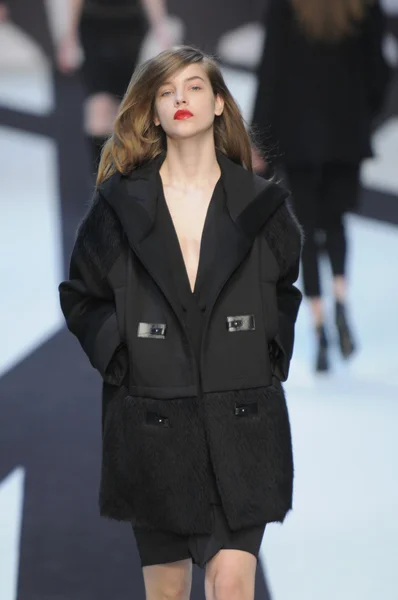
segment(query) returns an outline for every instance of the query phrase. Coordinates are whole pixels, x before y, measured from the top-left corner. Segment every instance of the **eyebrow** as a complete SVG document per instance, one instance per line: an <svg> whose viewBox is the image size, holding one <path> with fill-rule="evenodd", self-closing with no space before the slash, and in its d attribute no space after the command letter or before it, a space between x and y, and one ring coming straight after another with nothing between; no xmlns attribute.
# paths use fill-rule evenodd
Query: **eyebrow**
<svg viewBox="0 0 398 600"><path fill-rule="evenodd" d="M204 83L205 81L201 76L197 75L196 75L185 79L184 82L188 82L195 79L201 79ZM166 85L171 85L172 83L171 81L167 81L163 83L162 83L160 87L162 87Z"/></svg>

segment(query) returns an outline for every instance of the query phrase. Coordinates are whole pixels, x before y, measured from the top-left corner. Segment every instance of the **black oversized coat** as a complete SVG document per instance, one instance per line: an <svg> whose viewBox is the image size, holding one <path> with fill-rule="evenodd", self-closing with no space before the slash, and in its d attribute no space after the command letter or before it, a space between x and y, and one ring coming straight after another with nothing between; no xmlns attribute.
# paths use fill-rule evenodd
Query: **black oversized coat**
<svg viewBox="0 0 398 600"><path fill-rule="evenodd" d="M372 155L370 139L372 121L382 107L390 75L390 70L383 56L382 47L385 24L383 15L377 0L370 6L365 19L357 25L356 33L337 43L316 42L304 35L290 0L270 0L264 19L267 34L262 57L258 70L259 84L253 114L252 122L269 157L294 166L315 166L330 162L358 163L364 158Z"/></svg>
<svg viewBox="0 0 398 600"><path fill-rule="evenodd" d="M289 207L285 190L246 171L218 151L228 209L217 226L216 257L199 291L199 302L204 318L201 352L198 362L185 326L183 306L176 289L161 236L155 226L157 205L157 180L161 157L123 177L118 172L100 186L88 213L80 227L71 260L69 279L60 285L61 306L69 329L76 335L91 362L103 377L103 448L100 505L101 515L132 522L137 526L189 534L211 532L209 463L212 463L225 514L232 530L284 519L292 503L293 466L289 418L281 382L287 379L293 348L294 326L302 296L296 287L302 234Z"/></svg>

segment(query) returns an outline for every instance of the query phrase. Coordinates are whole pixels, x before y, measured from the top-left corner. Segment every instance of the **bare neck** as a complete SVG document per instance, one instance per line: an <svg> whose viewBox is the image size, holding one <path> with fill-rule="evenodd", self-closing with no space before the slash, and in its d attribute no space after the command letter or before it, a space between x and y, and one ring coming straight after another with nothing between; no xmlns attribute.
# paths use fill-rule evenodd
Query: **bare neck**
<svg viewBox="0 0 398 600"><path fill-rule="evenodd" d="M160 169L160 174L164 185L183 190L203 189L209 186L214 186L220 176L221 172L217 159L213 138L205 143L201 144L196 140L184 140L182 141L168 140L167 153L166 157Z"/></svg>

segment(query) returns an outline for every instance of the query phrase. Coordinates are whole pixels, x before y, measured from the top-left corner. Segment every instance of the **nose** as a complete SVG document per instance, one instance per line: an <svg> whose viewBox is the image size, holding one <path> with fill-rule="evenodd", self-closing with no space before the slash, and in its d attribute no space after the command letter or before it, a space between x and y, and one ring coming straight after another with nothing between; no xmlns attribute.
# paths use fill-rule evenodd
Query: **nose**
<svg viewBox="0 0 398 600"><path fill-rule="evenodd" d="M183 91L177 91L175 97L175 104L177 107L186 104L186 100Z"/></svg>

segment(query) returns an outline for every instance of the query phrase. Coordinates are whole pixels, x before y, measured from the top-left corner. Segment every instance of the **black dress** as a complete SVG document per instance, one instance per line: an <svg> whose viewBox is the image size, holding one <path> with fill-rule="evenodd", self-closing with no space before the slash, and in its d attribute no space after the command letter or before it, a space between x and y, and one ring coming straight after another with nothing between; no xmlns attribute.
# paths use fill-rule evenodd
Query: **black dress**
<svg viewBox="0 0 398 600"><path fill-rule="evenodd" d="M120 99L123 97L138 61L140 49L148 28L147 20L139 0L85 0L82 11L79 34L85 57L82 69L83 78L87 95L104 92L111 94Z"/></svg>
<svg viewBox="0 0 398 600"><path fill-rule="evenodd" d="M223 509L214 474L210 494L213 511L213 530L212 534L185 536L163 531L149 531L138 527L133 527L142 566L163 564L191 558L193 562L202 568L220 549L234 549L246 551L258 557L265 526L255 527L233 532L229 527ZM216 254L217 232L218 218L226 208L224 188L221 177L215 187L208 209L203 230L197 276L193 293L192 292L179 242L169 210L164 196L162 182L159 174L159 185L157 219L157 227L161 228L171 270L185 314L187 327L198 361L201 342L203 315L203 308L200 297L200 290L208 269ZM192 494L197 493L192 489Z"/></svg>

